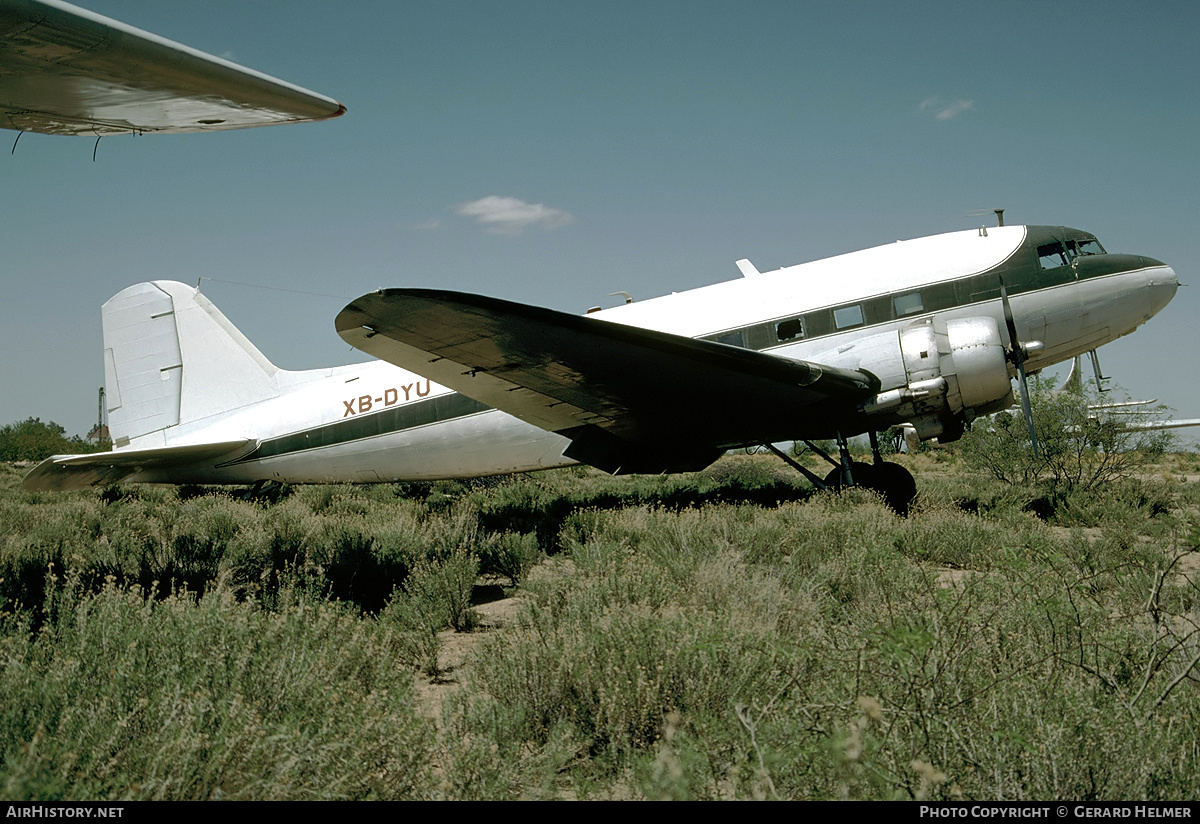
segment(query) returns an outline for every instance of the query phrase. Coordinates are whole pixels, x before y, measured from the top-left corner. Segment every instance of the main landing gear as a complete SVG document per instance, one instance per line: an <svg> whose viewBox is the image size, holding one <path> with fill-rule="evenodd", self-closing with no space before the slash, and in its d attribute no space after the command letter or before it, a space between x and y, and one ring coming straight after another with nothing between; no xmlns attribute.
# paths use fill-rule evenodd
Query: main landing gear
<svg viewBox="0 0 1200 824"><path fill-rule="evenodd" d="M835 459L809 441L803 441L813 451L834 467L823 479L798 463L770 444L764 444L767 448L805 476L819 489L839 490L852 486L860 486L875 491L880 494L891 508L901 515L906 515L910 504L916 494L916 485L913 476L902 466L884 461L880 452L877 434L872 431L869 435L872 449L873 463L851 460L846 439L839 431L837 439L840 460Z"/></svg>

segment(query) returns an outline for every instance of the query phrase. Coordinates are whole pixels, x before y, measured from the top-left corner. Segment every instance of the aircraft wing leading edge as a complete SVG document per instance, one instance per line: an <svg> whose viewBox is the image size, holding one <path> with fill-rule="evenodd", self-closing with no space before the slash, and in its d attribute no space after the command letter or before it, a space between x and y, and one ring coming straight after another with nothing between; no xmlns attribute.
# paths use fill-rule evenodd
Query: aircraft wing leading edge
<svg viewBox="0 0 1200 824"><path fill-rule="evenodd" d="M98 135L143 132L174 133L232 129L339 117L346 109L335 100L57 0L0 0L0 127L51 134Z"/></svg>
<svg viewBox="0 0 1200 824"><path fill-rule="evenodd" d="M869 373L781 358L748 350L477 295L426 289L392 289L365 295L347 306L336 318L337 332L355 348L421 375L536 426L571 437L574 444L563 454L611 471L663 472L707 465L729 446L783 439L818 422L843 418L858 402L878 392L879 381Z"/></svg>

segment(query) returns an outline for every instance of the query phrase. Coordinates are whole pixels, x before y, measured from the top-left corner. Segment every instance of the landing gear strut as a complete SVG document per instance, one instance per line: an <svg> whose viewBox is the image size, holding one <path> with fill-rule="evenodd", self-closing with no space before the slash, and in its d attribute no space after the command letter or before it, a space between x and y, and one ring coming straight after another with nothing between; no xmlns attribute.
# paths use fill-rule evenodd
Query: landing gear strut
<svg viewBox="0 0 1200 824"><path fill-rule="evenodd" d="M823 480L810 471L786 456L771 444L765 444L767 448L802 473L819 489L840 490L854 485L870 489L880 494L891 508L901 515L906 515L910 504L916 494L916 485L913 476L902 466L884 461L880 452L877 434L872 431L869 435L872 449L873 463L853 461L850 455L846 438L839 432L837 437L839 460L835 459L809 441L803 441L811 450L822 457L834 467Z"/></svg>

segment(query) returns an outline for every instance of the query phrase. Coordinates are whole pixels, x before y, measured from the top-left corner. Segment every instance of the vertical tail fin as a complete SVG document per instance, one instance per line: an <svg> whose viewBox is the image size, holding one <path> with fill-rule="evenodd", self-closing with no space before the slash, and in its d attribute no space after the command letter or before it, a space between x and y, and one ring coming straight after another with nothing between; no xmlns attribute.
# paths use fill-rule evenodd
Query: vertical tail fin
<svg viewBox="0 0 1200 824"><path fill-rule="evenodd" d="M277 369L206 297L187 285L169 281L156 281L128 287L102 306L106 390L110 431L117 449L140 437L278 396Z"/></svg>

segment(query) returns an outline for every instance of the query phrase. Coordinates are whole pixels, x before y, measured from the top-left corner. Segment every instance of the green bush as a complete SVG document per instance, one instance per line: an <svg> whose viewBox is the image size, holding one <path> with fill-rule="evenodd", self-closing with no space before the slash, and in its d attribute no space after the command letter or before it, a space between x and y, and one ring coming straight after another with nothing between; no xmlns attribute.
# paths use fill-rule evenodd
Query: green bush
<svg viewBox="0 0 1200 824"><path fill-rule="evenodd" d="M1039 482L1055 492L1089 491L1134 475L1139 469L1160 458L1174 441L1170 431L1138 428L1167 412L1164 407L1152 408L1136 407L1116 416L1096 407L1116 402L1112 395L1101 396L1082 389L1056 390L1053 380L1034 378L1030 387L1033 420L1038 440L1038 455L1034 453L1026 422L1020 413L1003 412L976 422L962 440L960 451L968 465L986 472L1005 483L1027 487Z"/></svg>
<svg viewBox="0 0 1200 824"><path fill-rule="evenodd" d="M94 452L107 448L107 444L92 444L76 436L67 437L65 428L54 422L44 423L37 418L30 418L0 427L0 461L40 461L55 454L87 453Z"/></svg>

